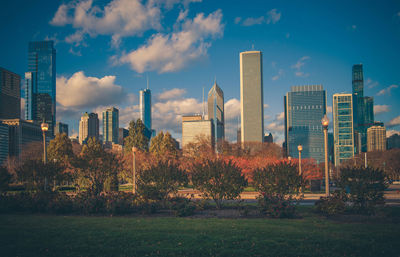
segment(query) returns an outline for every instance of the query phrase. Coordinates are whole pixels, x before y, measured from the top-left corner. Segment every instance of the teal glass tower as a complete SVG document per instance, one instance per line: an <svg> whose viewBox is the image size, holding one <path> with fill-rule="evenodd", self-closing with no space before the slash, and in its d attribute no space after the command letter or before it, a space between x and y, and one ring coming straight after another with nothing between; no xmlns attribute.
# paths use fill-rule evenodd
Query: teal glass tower
<svg viewBox="0 0 400 257"><path fill-rule="evenodd" d="M143 123L150 132L152 129L152 124L151 105L151 90L147 88L148 89L140 90L140 116Z"/></svg>
<svg viewBox="0 0 400 257"><path fill-rule="evenodd" d="M214 137L215 135L214 141L216 145L216 146L220 145L218 143L224 140L224 97L222 89L218 86L216 82L215 82L213 86L210 90L208 94L208 119L212 121L214 125ZM220 149L218 147L215 147L217 153Z"/></svg>
<svg viewBox="0 0 400 257"><path fill-rule="evenodd" d="M334 162L335 166L338 166L345 161L353 158L354 154L354 141L353 112L353 95L351 94L333 94L333 117L334 139Z"/></svg>
<svg viewBox="0 0 400 257"><path fill-rule="evenodd" d="M28 71L25 75L25 86L26 104L25 119L30 120L35 120L40 122L44 121L49 124L49 133L54 136L54 130L56 118L56 52L53 41L39 41L37 42L29 42L28 51Z"/></svg>
<svg viewBox="0 0 400 257"><path fill-rule="evenodd" d="M285 106L285 130L286 154L291 157L298 158L298 152L297 145L303 145L302 158L311 158L319 163L324 161L324 140L323 129L321 124L321 120L326 113L326 92L321 85L308 85L304 86L291 86L291 92L288 92L284 98Z"/></svg>
<svg viewBox="0 0 400 257"><path fill-rule="evenodd" d="M103 138L104 142L111 142L117 144L118 144L119 140L119 110L113 107L111 108L106 109L108 110L103 111Z"/></svg>

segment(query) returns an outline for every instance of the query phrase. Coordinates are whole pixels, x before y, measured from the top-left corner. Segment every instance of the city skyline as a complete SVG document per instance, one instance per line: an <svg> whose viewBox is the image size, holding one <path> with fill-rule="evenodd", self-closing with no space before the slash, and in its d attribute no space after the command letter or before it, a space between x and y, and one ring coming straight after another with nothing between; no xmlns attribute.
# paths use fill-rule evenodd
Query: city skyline
<svg viewBox="0 0 400 257"><path fill-rule="evenodd" d="M271 132L279 144L283 141L283 110L282 97L293 85L322 84L328 93L328 114L331 121L332 94L352 91L351 66L363 62L364 72L364 95L373 96L375 104L375 120L384 122L389 131L400 129L399 103L395 100L400 97L399 76L396 72L400 55L396 50L400 42L400 4L389 0L384 6L378 3L357 1L347 2L310 2L304 6L299 3L253 1L252 5L229 7L226 1L177 4L171 6L157 5L152 8L162 15L157 19L147 11L149 7L140 1L146 20L127 31L122 29L131 22L129 17L119 23L110 23L102 30L97 26L106 19L95 19L91 12L85 12L82 21L78 23L73 13L81 4L86 3L88 10L106 10L105 6L111 2L117 6L125 1L89 2L70 2L21 5L20 0L6 4L2 11L1 19L7 18L7 26L1 27L1 32L8 35L0 52L1 66L23 77L27 64L26 47L30 41L53 39L57 50L57 121L68 122L71 133L77 135L79 116L86 111L100 113L112 105L120 109L120 125L125 128L130 120L139 118L139 89L146 86L146 74L151 79L154 98L153 111L153 126L157 131L168 130L177 139L181 139L180 116L202 112L202 87L206 88L216 78L221 83L225 98L226 138L234 142L240 109L239 52L255 49L263 52L265 133ZM171 38L180 36L190 31L189 48L182 52L178 51ZM170 56L155 48L156 40L166 40L164 46L177 53ZM152 50L159 55L151 59L147 53ZM104 17L112 13L99 12L99 17ZM24 33L19 33L17 28L24 26ZM332 12L326 16L327 7ZM199 27L207 24L213 25L209 27ZM363 15L354 15L355 10ZM334 19L340 14L341 20Z"/></svg>

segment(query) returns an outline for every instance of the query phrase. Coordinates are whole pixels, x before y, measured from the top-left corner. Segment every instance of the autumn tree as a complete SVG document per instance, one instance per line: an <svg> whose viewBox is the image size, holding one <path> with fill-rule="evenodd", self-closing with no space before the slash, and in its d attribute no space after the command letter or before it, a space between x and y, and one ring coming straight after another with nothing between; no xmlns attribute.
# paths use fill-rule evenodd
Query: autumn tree
<svg viewBox="0 0 400 257"><path fill-rule="evenodd" d="M176 146L176 141L174 140L169 132L166 132L165 134L161 131L155 137L151 139L150 152L156 155L157 156L177 157L178 153L178 150Z"/></svg>
<svg viewBox="0 0 400 257"><path fill-rule="evenodd" d="M147 129L143 123L139 118L136 122L133 119L129 124L129 134L124 140L125 150L126 152L130 152L132 151L132 147L136 147L138 149L142 151L148 151L149 147L149 137L146 136L146 131Z"/></svg>
<svg viewBox="0 0 400 257"><path fill-rule="evenodd" d="M47 151L47 155L49 160L52 160L66 164L74 157L73 153L71 140L69 139L65 133L60 133L62 134L57 134L53 140L51 140L48 146Z"/></svg>
<svg viewBox="0 0 400 257"><path fill-rule="evenodd" d="M6 167L2 166L0 166L0 193L7 191L8 187L12 177L11 176Z"/></svg>
<svg viewBox="0 0 400 257"><path fill-rule="evenodd" d="M94 138L90 138L85 146L83 146L81 154L78 156L74 162L74 166L76 170L77 179L86 182L90 193L94 195L97 195L104 191L105 184L108 180L117 181L117 175L120 170L122 166L121 160L114 153L105 151L100 143ZM115 185L110 187L116 189L118 188Z"/></svg>
<svg viewBox="0 0 400 257"><path fill-rule="evenodd" d="M211 198L216 204L217 208L221 208L223 200L229 200L238 198L247 184L247 181L242 173L240 168L230 161L226 161L221 159L209 159L211 160L206 160L202 163L195 164L191 171L192 182L195 188L199 190L205 198Z"/></svg>

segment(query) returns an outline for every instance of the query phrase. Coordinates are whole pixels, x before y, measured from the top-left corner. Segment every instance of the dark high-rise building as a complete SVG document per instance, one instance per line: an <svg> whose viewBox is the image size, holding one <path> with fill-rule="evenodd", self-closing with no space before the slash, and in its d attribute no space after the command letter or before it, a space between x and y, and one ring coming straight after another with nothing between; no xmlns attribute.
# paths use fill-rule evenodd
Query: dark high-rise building
<svg viewBox="0 0 400 257"><path fill-rule="evenodd" d="M118 142L118 144L123 145L124 145L124 140L129 134L129 130L128 130L124 128L119 128L119 132L118 139L119 137Z"/></svg>
<svg viewBox="0 0 400 257"><path fill-rule="evenodd" d="M21 79L19 75L0 67L0 119L18 119L21 117L20 96L20 83Z"/></svg>
<svg viewBox="0 0 400 257"><path fill-rule="evenodd" d="M140 117L143 123L150 132L152 130L152 126L151 107L151 90L147 88L148 89L140 90Z"/></svg>
<svg viewBox="0 0 400 257"><path fill-rule="evenodd" d="M28 51L28 71L25 75L25 82L26 108L25 119L30 120L34 120L40 122L44 121L49 124L49 134L54 136L54 130L56 118L56 52L53 41L40 41L38 42L29 42Z"/></svg>
<svg viewBox="0 0 400 257"><path fill-rule="evenodd" d="M271 133L267 134L267 132L264 136L264 142L267 143L273 143L273 135Z"/></svg>
<svg viewBox="0 0 400 257"><path fill-rule="evenodd" d="M222 89L218 86L216 82L215 82L213 86L210 90L208 94L208 118L210 121L211 119L214 124L214 133L215 137L214 141L216 145L221 141L224 140L224 97ZM218 151L218 147L214 147Z"/></svg>
<svg viewBox="0 0 400 257"><path fill-rule="evenodd" d="M400 135L398 134L395 134L391 135L391 136L387 138L387 148L388 150L398 148L400 148Z"/></svg>
<svg viewBox="0 0 400 257"><path fill-rule="evenodd" d="M8 157L9 151L9 130L8 126L0 121L0 166L2 166L4 164Z"/></svg>
<svg viewBox="0 0 400 257"><path fill-rule="evenodd" d="M68 136L69 135L68 132L68 124L67 124L60 122L56 122L55 130L55 134L59 134L64 133Z"/></svg>
<svg viewBox="0 0 400 257"><path fill-rule="evenodd" d="M111 142L117 144L118 144L119 140L119 110L113 107L105 110L102 115L103 115L103 137L104 143L107 142Z"/></svg>
<svg viewBox="0 0 400 257"><path fill-rule="evenodd" d="M303 158L311 158L319 162L324 162L324 140L323 129L321 124L321 120L326 113L326 92L321 85L309 85L305 86L291 86L291 92L287 93L285 99L285 131L285 136L287 156L298 158L298 145L302 145L303 149L302 154Z"/></svg>
<svg viewBox="0 0 400 257"><path fill-rule="evenodd" d="M373 97L364 96L363 68L362 64L353 65L352 72L352 84L353 106L353 110L354 138L355 152L358 153L367 151L367 132L368 128L374 125L373 98Z"/></svg>

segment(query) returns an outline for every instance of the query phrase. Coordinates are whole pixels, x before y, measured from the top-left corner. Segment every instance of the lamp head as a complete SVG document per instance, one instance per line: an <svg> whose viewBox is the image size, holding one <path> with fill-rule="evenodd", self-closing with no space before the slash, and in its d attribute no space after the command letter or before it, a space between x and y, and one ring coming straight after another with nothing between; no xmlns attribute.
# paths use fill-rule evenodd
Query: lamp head
<svg viewBox="0 0 400 257"><path fill-rule="evenodd" d="M137 149L134 145L132 148L132 152L134 153L137 152Z"/></svg>
<svg viewBox="0 0 400 257"><path fill-rule="evenodd" d="M46 123L41 123L41 130L44 132L48 131L49 125Z"/></svg>
<svg viewBox="0 0 400 257"><path fill-rule="evenodd" d="M327 114L325 114L321 121L323 127L326 128L327 128L329 124L329 120L327 116L325 115Z"/></svg>
<svg viewBox="0 0 400 257"><path fill-rule="evenodd" d="M299 152L301 152L303 149L302 145L298 145L298 147L297 147Z"/></svg>

